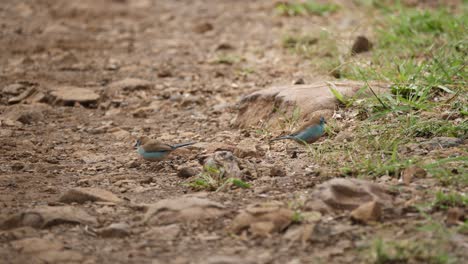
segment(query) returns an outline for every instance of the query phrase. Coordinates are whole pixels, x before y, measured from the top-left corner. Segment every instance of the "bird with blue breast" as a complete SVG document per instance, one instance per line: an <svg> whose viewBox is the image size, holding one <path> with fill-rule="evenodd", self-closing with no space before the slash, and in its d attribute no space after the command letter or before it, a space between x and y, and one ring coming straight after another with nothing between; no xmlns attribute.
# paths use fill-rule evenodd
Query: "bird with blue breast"
<svg viewBox="0 0 468 264"><path fill-rule="evenodd" d="M138 138L134 147L136 148L138 153L144 160L151 161L159 161L163 160L167 158L171 152L179 148L189 146L195 144L195 142L184 143L172 145L167 144L157 140L151 139L148 137L144 136L139 138Z"/></svg>
<svg viewBox="0 0 468 264"><path fill-rule="evenodd" d="M287 135L278 137L271 140L272 141L287 139L293 140L301 144L310 144L316 142L325 132L325 126L326 122L324 117L321 116L318 123L316 120L307 123L294 133Z"/></svg>

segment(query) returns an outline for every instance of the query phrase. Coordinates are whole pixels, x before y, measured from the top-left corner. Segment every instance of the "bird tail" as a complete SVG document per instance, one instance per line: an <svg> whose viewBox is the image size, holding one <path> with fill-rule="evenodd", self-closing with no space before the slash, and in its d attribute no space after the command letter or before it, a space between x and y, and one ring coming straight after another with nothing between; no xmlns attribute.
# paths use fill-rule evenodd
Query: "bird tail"
<svg viewBox="0 0 468 264"><path fill-rule="evenodd" d="M283 136L272 139L270 141L282 140L287 139L293 139L293 137L289 135L285 135L287 136Z"/></svg>
<svg viewBox="0 0 468 264"><path fill-rule="evenodd" d="M173 148L171 149L176 149L178 148L187 146L195 144L197 142L188 142L190 143L185 143L177 144L170 146Z"/></svg>

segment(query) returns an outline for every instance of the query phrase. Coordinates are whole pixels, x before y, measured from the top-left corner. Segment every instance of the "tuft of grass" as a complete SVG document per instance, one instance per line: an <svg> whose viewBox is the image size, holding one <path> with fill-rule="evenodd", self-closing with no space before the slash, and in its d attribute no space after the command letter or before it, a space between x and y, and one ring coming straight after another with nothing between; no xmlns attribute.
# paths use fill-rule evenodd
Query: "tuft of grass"
<svg viewBox="0 0 468 264"><path fill-rule="evenodd" d="M214 191L218 192L223 190L229 186L232 186L245 189L251 188L251 185L238 178L230 178L224 177L224 170L211 166L205 165L203 168L203 172L197 175L194 179L184 185L192 188L196 190L201 190Z"/></svg>
<svg viewBox="0 0 468 264"><path fill-rule="evenodd" d="M300 50L306 51L311 48L311 46L315 45L319 42L318 38L308 35L292 36L290 35L283 38L282 44L284 48L291 49L297 52L302 51Z"/></svg>
<svg viewBox="0 0 468 264"><path fill-rule="evenodd" d="M282 129L285 129L290 131L297 126L300 120L301 116L301 109L297 106L295 106L290 114L288 114L288 110L282 110L278 108L273 109L275 110L273 111L277 113L281 116L280 121L281 119L280 125Z"/></svg>
<svg viewBox="0 0 468 264"><path fill-rule="evenodd" d="M452 157L440 159L435 162L423 166L424 169L434 177L438 179L440 183L444 186L452 186L456 185L463 186L468 186L468 156L461 156L459 157Z"/></svg>
<svg viewBox="0 0 468 264"><path fill-rule="evenodd" d="M312 15L325 16L336 12L340 9L339 5L332 3L326 3L322 4L312 0L308 0L303 2L281 3L277 4L275 8L277 13L284 16Z"/></svg>
<svg viewBox="0 0 468 264"><path fill-rule="evenodd" d="M364 64L352 60L341 68L342 76L349 79L368 80L381 80L392 83L390 99L388 98L389 104L398 106L403 105L407 106L406 111L412 110L429 109L435 104L430 104L431 99L442 92L452 94L458 91L466 91L466 54L468 53L466 31L467 17L462 15L452 14L443 9L424 11L412 8L402 8L381 13L383 19L376 21L376 43L370 63Z"/></svg>
<svg viewBox="0 0 468 264"><path fill-rule="evenodd" d="M327 82L328 85L331 92L336 99L337 99L339 103L346 107L348 107L352 106L357 99L357 98L360 94L362 90L362 89L356 93L356 95L352 97L348 97L344 95L340 92L337 89L334 83L330 82Z"/></svg>
<svg viewBox="0 0 468 264"><path fill-rule="evenodd" d="M242 59L239 57L234 55L220 54L214 61L215 62L213 63L220 64L232 65L241 61Z"/></svg>
<svg viewBox="0 0 468 264"><path fill-rule="evenodd" d="M446 209L452 207L463 207L468 206L468 198L466 195L455 192L445 193L441 191L438 191L435 195L435 199L433 203L433 207L435 208L442 209Z"/></svg>
<svg viewBox="0 0 468 264"><path fill-rule="evenodd" d="M409 121L410 125L406 128L404 132L411 136L418 137L424 137L428 138L437 136L460 137L465 137L467 133L468 129L468 122L462 122L459 124L455 124L446 120L421 120L413 116Z"/></svg>
<svg viewBox="0 0 468 264"><path fill-rule="evenodd" d="M385 241L382 239L376 239L372 248L372 255L374 260L373 262L378 264L399 263L436 263L441 264L450 263L454 263L454 258L444 251L438 248L435 251L433 243L426 241L401 240L397 241Z"/></svg>
<svg viewBox="0 0 468 264"><path fill-rule="evenodd" d="M241 68L237 71L238 75L243 76L247 76L251 74L254 74L256 72L254 68L248 67L243 67Z"/></svg>
<svg viewBox="0 0 468 264"><path fill-rule="evenodd" d="M427 132L425 124L433 124L432 120L413 115L406 116L389 115L378 118L371 118L361 121L353 120L354 130L340 133L340 122L335 124L332 120L327 126L331 131L325 141L320 144L316 144L310 149L312 161L323 167L336 168L342 175L369 178L385 176L398 177L403 169L413 164L417 164L426 161L424 157L419 156L415 153L401 151L404 145L414 145L415 137L431 132L426 136L448 136L452 133L463 134L463 129L453 121L441 120L440 128ZM431 176L439 180L443 185L460 186L468 184L468 158L463 156L449 158L439 157L429 164L421 165ZM350 134L350 139L346 141L338 141L334 138L342 133ZM358 99L353 105L359 105ZM353 108L349 112L357 112Z"/></svg>
<svg viewBox="0 0 468 264"><path fill-rule="evenodd" d="M300 223L304 220L304 216L298 211L295 211L293 215L292 220L295 223Z"/></svg>

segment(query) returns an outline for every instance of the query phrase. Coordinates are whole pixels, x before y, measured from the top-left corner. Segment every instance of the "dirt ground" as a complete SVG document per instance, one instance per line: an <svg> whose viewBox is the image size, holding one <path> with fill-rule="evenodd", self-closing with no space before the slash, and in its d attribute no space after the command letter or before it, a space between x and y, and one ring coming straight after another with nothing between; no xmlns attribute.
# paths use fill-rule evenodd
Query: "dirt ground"
<svg viewBox="0 0 468 264"><path fill-rule="evenodd" d="M363 251L376 233L404 237L412 234L398 234L398 226L421 220L417 215L376 225L354 225L345 217L330 218L322 223L322 232L311 242L303 243L286 239L284 232L274 233L267 238L233 234L226 230L239 210L252 203L274 201L290 202L309 193L314 185L328 180L331 176L314 174L307 170L310 161L293 158L281 144L273 146L266 155L247 159L253 164L266 164L285 169L285 177L252 177L250 189L235 189L219 192L200 193L183 184L186 180L176 175L182 167L200 167L198 160L205 151L202 147L185 148L173 153L169 161L148 164L139 158L132 144L139 135L154 135L170 144L191 141L202 142L207 148L213 145L234 146L247 137L261 145L265 138L251 130L240 130L231 126L237 113L235 106L242 96L271 85L290 84L301 77L307 83L317 79L326 80L333 78L310 70L312 61L305 61L281 47L282 37L289 32L314 31L323 26L334 28L345 38L354 36L351 29L366 33L366 26L358 9L347 1L343 1L344 11L327 17L281 17L274 13L274 1L188 0L166 1L137 0L59 1L45 0L7 1L0 4L0 88L19 83L18 91L0 93L0 115L28 112L24 121L0 123L0 208L2 217L45 205L56 206L62 194L75 187L95 187L110 191L131 204L151 204L167 198L171 199L193 193L223 204L228 212L219 218L175 225L176 234L164 239L148 235L152 225L139 224L145 213L135 206L102 202L71 205L97 218L96 226L62 224L40 229L25 229L16 233L4 231L0 237L0 258L2 263L42 263L37 255L18 250L14 241L33 237L59 242L63 249L75 253L51 258L58 263L203 263L351 263L370 262L371 255ZM53 88L71 86L89 89L100 97L84 104L39 99L47 103L40 106L26 102L19 105L10 103L11 98L32 87L42 95ZM95 234L92 230L123 222L130 225L127 236L106 238ZM150 88L138 88L115 91L110 84L128 78L143 79Z"/></svg>

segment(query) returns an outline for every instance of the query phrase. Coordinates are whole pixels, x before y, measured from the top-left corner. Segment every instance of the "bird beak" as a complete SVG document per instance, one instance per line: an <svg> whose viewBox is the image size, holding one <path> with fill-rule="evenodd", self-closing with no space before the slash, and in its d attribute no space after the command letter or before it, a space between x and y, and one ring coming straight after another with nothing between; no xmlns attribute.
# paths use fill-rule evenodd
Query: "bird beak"
<svg viewBox="0 0 468 264"><path fill-rule="evenodd" d="M135 149L139 148L138 147L138 141L136 141L133 147Z"/></svg>

